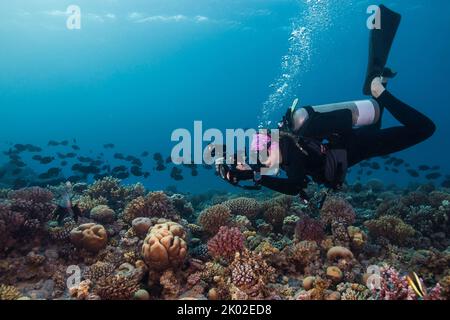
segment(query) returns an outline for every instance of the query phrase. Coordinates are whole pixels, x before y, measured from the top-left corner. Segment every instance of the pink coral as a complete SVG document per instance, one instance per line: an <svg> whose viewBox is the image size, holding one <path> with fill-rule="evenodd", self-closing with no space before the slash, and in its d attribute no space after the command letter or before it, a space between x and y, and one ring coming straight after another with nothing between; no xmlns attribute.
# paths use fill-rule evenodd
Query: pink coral
<svg viewBox="0 0 450 320"><path fill-rule="evenodd" d="M244 237L239 229L234 227L230 228L225 226L221 226L217 234L212 238L208 242L208 251L210 255L216 258L224 258L228 260L233 259L236 252L241 251L244 247Z"/></svg>
<svg viewBox="0 0 450 320"><path fill-rule="evenodd" d="M305 240L316 241L316 242L321 241L324 237L324 233L323 226L321 222L311 218L307 216L303 216L297 223L295 229L295 235L297 240L301 241Z"/></svg>
<svg viewBox="0 0 450 320"><path fill-rule="evenodd" d="M414 300L416 296L413 290L409 286L406 277L400 275L398 271L392 267L388 266L384 266L380 268L380 279L379 288L374 287L373 292L374 298L378 300Z"/></svg>

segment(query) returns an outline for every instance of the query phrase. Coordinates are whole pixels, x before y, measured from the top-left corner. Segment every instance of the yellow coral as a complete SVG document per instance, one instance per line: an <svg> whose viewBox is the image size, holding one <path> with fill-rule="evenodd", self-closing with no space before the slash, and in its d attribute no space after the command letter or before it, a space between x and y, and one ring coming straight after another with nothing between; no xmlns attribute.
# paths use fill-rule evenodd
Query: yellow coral
<svg viewBox="0 0 450 320"><path fill-rule="evenodd" d="M0 284L0 300L16 300L22 297L22 295L16 287L2 284L1 286Z"/></svg>

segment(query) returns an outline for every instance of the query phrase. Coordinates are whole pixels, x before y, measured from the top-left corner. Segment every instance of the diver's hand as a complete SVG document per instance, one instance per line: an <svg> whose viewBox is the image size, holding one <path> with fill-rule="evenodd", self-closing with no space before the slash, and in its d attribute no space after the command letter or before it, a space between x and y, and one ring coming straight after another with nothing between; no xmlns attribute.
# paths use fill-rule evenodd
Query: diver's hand
<svg viewBox="0 0 450 320"><path fill-rule="evenodd" d="M377 77L373 79L371 85L371 93L374 98L379 98L383 93L386 89L384 85L383 84L383 78L381 77Z"/></svg>

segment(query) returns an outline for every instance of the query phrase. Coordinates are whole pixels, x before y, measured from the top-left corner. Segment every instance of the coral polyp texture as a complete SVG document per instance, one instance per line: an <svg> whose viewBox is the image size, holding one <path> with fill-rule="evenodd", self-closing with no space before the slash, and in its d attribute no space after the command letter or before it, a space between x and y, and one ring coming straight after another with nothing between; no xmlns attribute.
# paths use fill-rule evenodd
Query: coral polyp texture
<svg viewBox="0 0 450 320"><path fill-rule="evenodd" d="M182 194L172 191L145 190L141 184L126 186L120 180L106 177L91 184L77 184L70 187L72 205L80 209L82 215L75 217L69 209L67 215L58 219L54 214L63 203L60 190L68 189L67 183L57 188L30 187L16 190L0 190L0 300L44 299L105 300L157 300L164 299L187 300L221 299L334 300L437 300L450 298L450 248L449 233L450 194L448 189L422 185L405 188L388 188L379 181L345 186L344 191L329 193L323 203L323 189L308 189L311 201L307 205L295 197L263 192L237 194L213 192L202 194ZM74 271L80 275L80 281L70 281ZM421 285L422 291L414 290L412 279Z"/></svg>

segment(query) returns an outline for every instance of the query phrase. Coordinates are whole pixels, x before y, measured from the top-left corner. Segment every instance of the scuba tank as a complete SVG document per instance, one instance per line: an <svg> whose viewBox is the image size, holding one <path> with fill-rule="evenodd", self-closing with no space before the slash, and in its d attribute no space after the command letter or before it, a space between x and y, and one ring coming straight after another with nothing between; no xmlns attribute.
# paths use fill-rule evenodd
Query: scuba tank
<svg viewBox="0 0 450 320"><path fill-rule="evenodd" d="M350 110L352 113L352 126L357 127L361 127L373 125L379 121L381 114L381 110L377 101L373 100L364 100L329 104L297 108L298 100L296 98L290 110L290 127L293 132L297 132L310 117L310 113L308 109L312 110L315 112L323 114L339 110Z"/></svg>

